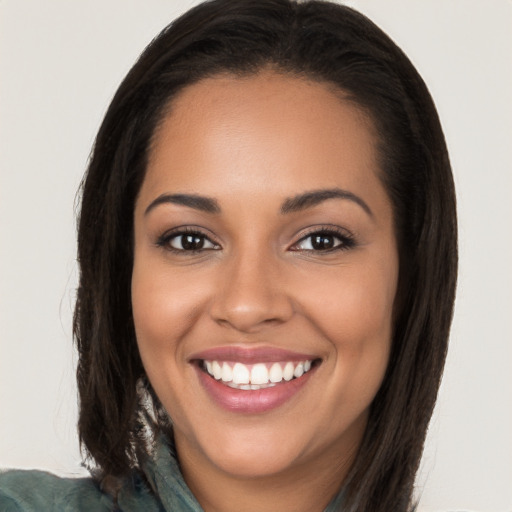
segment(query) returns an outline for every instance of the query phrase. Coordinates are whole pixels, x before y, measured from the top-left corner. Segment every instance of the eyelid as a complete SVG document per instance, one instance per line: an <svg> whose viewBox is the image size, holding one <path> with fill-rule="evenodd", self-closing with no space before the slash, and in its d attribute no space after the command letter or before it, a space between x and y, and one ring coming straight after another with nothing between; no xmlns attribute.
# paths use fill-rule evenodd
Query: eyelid
<svg viewBox="0 0 512 512"><path fill-rule="evenodd" d="M208 250L216 250L216 244L207 237L199 233L179 233L174 235L173 235L168 239L169 247L176 250L180 252L193 252L201 250L201 251ZM198 249L193 249L179 248L174 246L172 243L188 235L201 239L203 242L203 246Z"/></svg>
<svg viewBox="0 0 512 512"><path fill-rule="evenodd" d="M296 252L300 252L324 254L342 250L346 250L350 249L356 245L356 240L353 234L348 230L339 226L333 225L319 225L310 227L298 235L297 240L290 246L288 250ZM166 231L157 238L155 245L171 252L182 254L189 254L222 249L221 244L209 233L205 233L205 229L198 226L185 225L175 227ZM188 234L195 235L208 241L213 247L209 247L197 249L178 249L170 245L171 239ZM325 249L302 249L296 246L314 235L324 235L336 237L341 242L331 248Z"/></svg>
<svg viewBox="0 0 512 512"><path fill-rule="evenodd" d="M171 252L182 254L186 253L191 254L199 252L217 250L221 248L220 244L217 242L211 234L205 233L206 229L196 226L184 225L186 226L179 226L166 231L157 238L156 245L165 249ZM205 239L215 247L203 248L195 250L188 250L175 248L170 245L171 240L180 236L186 235L188 234L197 236Z"/></svg>
<svg viewBox="0 0 512 512"><path fill-rule="evenodd" d="M338 251L347 250L353 248L356 244L355 236L349 230L333 225L321 225L308 228L306 231L301 233L297 241L293 243L289 250L299 252L303 252L323 254ZM296 248L300 243L314 235L318 235L322 234L335 237L339 239L341 243L329 249L320 250L310 249L304 249Z"/></svg>

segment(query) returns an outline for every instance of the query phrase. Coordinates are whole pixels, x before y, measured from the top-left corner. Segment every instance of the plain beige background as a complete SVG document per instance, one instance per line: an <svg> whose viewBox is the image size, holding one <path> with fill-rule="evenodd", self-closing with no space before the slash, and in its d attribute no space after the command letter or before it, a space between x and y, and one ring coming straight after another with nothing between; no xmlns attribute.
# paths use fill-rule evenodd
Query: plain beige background
<svg viewBox="0 0 512 512"><path fill-rule="evenodd" d="M71 325L74 290L76 285L74 199L97 128L117 85L149 40L174 17L198 2L183 0L0 0L0 467L39 467L63 474L82 474L75 430L76 400ZM424 77L438 105L451 154L459 200L461 261L459 288L449 358L438 404L431 426L417 488L421 511L445 510L512 512L512 271L512 93L512 2L508 0L355 0L348 3L372 18L406 51Z"/></svg>

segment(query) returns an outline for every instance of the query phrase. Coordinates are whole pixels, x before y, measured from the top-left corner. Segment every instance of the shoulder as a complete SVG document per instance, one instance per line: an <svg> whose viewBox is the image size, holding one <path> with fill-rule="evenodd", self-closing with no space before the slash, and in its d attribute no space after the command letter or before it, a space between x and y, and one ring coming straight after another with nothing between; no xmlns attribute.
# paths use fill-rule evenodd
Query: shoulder
<svg viewBox="0 0 512 512"><path fill-rule="evenodd" d="M147 485L145 480L139 472L135 471L129 477L125 479L118 495L118 503L114 504L112 496L101 490L97 482L92 478L62 478L44 471L12 470L0 473L0 512L111 512L115 511L130 512L160 512L162 508L160 501Z"/></svg>
<svg viewBox="0 0 512 512"><path fill-rule="evenodd" d="M55 511L64 512L96 511L100 512L113 510L113 503L111 498L102 492L92 478L61 478L57 476L43 471L12 470L0 473L0 511L5 512Z"/></svg>

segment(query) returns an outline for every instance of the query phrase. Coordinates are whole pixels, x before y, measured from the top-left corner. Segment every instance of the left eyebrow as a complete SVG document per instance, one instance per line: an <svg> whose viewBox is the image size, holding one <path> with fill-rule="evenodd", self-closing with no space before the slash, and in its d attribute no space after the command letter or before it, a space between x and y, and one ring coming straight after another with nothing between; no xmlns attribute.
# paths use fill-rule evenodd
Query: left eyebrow
<svg viewBox="0 0 512 512"><path fill-rule="evenodd" d="M337 188L331 189L324 189L309 191L287 199L283 203L280 210L281 214L285 214L297 212L306 209L311 208L329 199L342 199L352 201L361 207L369 216L373 218L373 213L370 208L364 200L351 192Z"/></svg>
<svg viewBox="0 0 512 512"><path fill-rule="evenodd" d="M218 203L215 199L195 194L162 194L150 203L143 214L146 215L157 206L168 203L180 205L184 206L208 213L215 214L220 213L221 210Z"/></svg>

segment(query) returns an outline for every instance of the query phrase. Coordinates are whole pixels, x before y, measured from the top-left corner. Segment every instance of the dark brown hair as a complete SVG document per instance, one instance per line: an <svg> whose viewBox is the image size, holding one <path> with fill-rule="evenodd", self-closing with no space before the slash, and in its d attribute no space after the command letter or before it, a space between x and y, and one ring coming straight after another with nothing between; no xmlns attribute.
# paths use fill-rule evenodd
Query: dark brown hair
<svg viewBox="0 0 512 512"><path fill-rule="evenodd" d="M403 52L366 17L347 7L320 1L298 2L291 0L215 0L198 5L164 29L145 50L116 92L98 134L82 189L82 199L78 230L79 287L74 320L74 332L79 354L77 375L80 398L79 434L84 449L105 476L123 477L148 454L141 430L140 382L151 392L138 352L132 316L130 286L133 261L133 214L135 201L145 173L148 150L153 135L172 98L185 87L204 78L221 73L249 75L269 66L281 72L335 85L370 116L379 134L380 175L393 204L400 256L400 274L391 355L384 381L372 404L367 429L354 464L344 484L347 512L404 511L410 509L413 484L443 370L456 284L457 242L454 188L446 146L436 110L424 82Z"/></svg>

